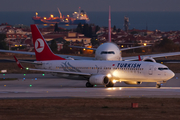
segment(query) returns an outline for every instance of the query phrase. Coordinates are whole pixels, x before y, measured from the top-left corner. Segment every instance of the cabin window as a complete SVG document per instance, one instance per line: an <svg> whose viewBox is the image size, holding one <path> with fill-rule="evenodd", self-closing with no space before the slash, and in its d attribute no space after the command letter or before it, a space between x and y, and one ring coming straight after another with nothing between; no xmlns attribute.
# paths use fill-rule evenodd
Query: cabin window
<svg viewBox="0 0 180 120"><path fill-rule="evenodd" d="M162 71L163 70L169 70L169 68L159 68L157 69Z"/></svg>

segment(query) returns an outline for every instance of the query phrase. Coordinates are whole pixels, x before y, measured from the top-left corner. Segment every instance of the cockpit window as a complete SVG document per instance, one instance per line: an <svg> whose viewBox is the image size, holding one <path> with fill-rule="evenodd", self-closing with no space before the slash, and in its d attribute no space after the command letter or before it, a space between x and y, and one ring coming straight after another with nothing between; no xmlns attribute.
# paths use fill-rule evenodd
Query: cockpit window
<svg viewBox="0 0 180 120"><path fill-rule="evenodd" d="M169 70L169 68L158 68L158 70Z"/></svg>
<svg viewBox="0 0 180 120"><path fill-rule="evenodd" d="M102 51L101 54L115 54L114 51Z"/></svg>

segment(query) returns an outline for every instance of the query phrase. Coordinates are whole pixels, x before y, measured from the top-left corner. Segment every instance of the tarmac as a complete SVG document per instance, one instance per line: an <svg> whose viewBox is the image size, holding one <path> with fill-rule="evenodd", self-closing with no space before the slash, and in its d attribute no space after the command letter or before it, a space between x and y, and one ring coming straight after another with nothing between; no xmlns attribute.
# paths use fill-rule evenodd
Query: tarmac
<svg viewBox="0 0 180 120"><path fill-rule="evenodd" d="M174 77L165 83L163 84L161 88L157 88L155 87L156 83L148 83L150 82L139 84L141 85L127 85L124 83L116 83L114 87L107 88L107 87L100 85L101 86L96 86L92 88L87 88L85 87L86 81L80 80L71 80L63 78L59 78L50 74L0 74L0 78L6 79L7 78L17 78L17 80L1 80L0 83L0 99L7 99L26 98L30 99L39 98L139 98L143 97L150 98L180 98L180 73L176 73L175 77Z"/></svg>

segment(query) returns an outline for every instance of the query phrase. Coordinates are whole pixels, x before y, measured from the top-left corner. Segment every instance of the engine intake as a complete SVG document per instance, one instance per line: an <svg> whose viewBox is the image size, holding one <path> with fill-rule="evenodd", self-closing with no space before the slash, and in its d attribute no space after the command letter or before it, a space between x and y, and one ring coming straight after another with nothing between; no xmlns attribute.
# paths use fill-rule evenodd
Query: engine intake
<svg viewBox="0 0 180 120"><path fill-rule="evenodd" d="M104 75L94 75L89 78L89 82L93 85L107 85L109 82L110 81L108 77Z"/></svg>
<svg viewBox="0 0 180 120"><path fill-rule="evenodd" d="M156 62L155 59L154 59L151 57L144 57L142 61L153 62L157 63Z"/></svg>

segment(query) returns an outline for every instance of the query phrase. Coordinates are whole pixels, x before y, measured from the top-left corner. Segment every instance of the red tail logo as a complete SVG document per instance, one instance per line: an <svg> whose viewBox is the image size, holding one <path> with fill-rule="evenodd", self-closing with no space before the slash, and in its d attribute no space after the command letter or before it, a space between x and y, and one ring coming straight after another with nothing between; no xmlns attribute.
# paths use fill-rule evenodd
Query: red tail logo
<svg viewBox="0 0 180 120"><path fill-rule="evenodd" d="M44 39L36 25L31 25L32 36L33 40L34 48L35 48L36 60L39 61L54 60L65 60L65 59L58 56L53 53Z"/></svg>

